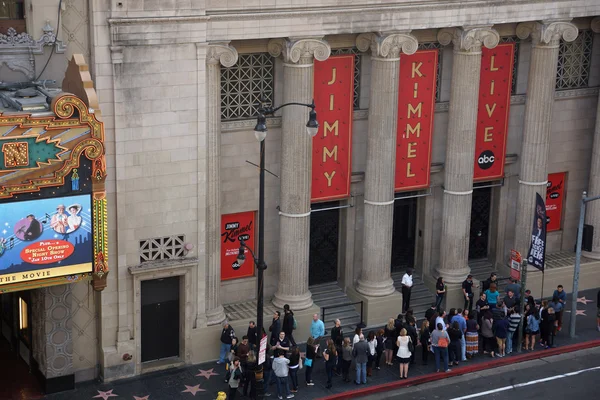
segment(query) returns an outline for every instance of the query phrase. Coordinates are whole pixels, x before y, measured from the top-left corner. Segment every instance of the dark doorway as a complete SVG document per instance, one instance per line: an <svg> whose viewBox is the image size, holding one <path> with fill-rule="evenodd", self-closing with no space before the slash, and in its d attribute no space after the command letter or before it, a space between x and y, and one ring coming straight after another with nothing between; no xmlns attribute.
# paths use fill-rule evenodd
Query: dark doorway
<svg viewBox="0 0 600 400"><path fill-rule="evenodd" d="M415 238L417 210L417 198L412 198L397 199L394 204L393 230L392 241L392 247L391 268L392 272L404 271L405 269L414 267L415 247Z"/></svg>
<svg viewBox="0 0 600 400"><path fill-rule="evenodd" d="M479 188L475 187L473 191L470 227L469 256L469 260L485 259L488 255L489 227L491 199L491 187Z"/></svg>
<svg viewBox="0 0 600 400"><path fill-rule="evenodd" d="M338 255L339 231L339 217L340 211L337 207L340 205L336 202L330 203L313 204L310 220L310 242L309 265L309 285L313 285L337 281Z"/></svg>
<svg viewBox="0 0 600 400"><path fill-rule="evenodd" d="M146 362L179 356L179 330L180 314L179 291L179 277L168 278L144 281L141 282L141 361Z"/></svg>

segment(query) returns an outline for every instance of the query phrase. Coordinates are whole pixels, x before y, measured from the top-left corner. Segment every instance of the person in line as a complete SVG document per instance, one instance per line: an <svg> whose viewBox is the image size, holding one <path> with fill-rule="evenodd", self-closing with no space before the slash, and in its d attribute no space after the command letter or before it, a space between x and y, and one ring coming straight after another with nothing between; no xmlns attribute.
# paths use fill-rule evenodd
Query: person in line
<svg viewBox="0 0 600 400"><path fill-rule="evenodd" d="M367 380L366 373L366 367L368 360L369 351L369 347L364 338L364 335L361 333L359 337L359 342L353 345L353 350L352 354L355 361L356 373L356 379L355 383L358 385L362 384L366 384Z"/></svg>
<svg viewBox="0 0 600 400"><path fill-rule="evenodd" d="M416 327L416 321L414 317L410 316L408 316L406 320L407 324L406 323L405 329L407 330L407 334L410 338L412 343L413 349L413 351L411 351L410 364L415 364L415 354L414 347L417 345L418 341L418 333Z"/></svg>
<svg viewBox="0 0 600 400"><path fill-rule="evenodd" d="M512 353L513 349L513 344L514 340L519 340L515 336L518 332L518 328L521 321L521 316L518 309L512 309L511 313L509 317L509 324L507 337L506 342L506 353L508 354Z"/></svg>
<svg viewBox="0 0 600 400"><path fill-rule="evenodd" d="M455 308L451 308L448 313L446 317L447 325L451 325L453 319L456 314L457 316L457 311Z"/></svg>
<svg viewBox="0 0 600 400"><path fill-rule="evenodd" d="M444 330L444 326L441 323L436 326L436 330L433 331L431 338L431 345L434 350L435 363L436 367L436 372L440 372L440 358L444 357L443 358L444 362L444 372L450 372L449 365L448 346L450 342L450 339L447 332Z"/></svg>
<svg viewBox="0 0 600 400"><path fill-rule="evenodd" d="M491 283L489 288L485 292L487 301L490 307L490 309L494 309L496 306L498 301L499 295L499 291L498 293L496 283Z"/></svg>
<svg viewBox="0 0 600 400"><path fill-rule="evenodd" d="M436 289L436 309L440 312L442 303L446 292L446 286L445 286L443 277L438 277L436 284L435 291Z"/></svg>
<svg viewBox="0 0 600 400"><path fill-rule="evenodd" d="M320 320L318 314L314 314L313 319L311 323L310 332L317 345L320 345L320 341L325 335L325 327L323 321ZM317 357L319 356L319 352L317 349Z"/></svg>
<svg viewBox="0 0 600 400"><path fill-rule="evenodd" d="M463 309L471 311L473 307L473 299L474 295L472 290L474 285L473 277L470 273L462 284L462 288L464 299L464 304ZM479 288L479 286L475 284L475 288Z"/></svg>
<svg viewBox="0 0 600 400"><path fill-rule="evenodd" d="M467 361L466 354L466 339L465 337L467 329L467 321L463 315L463 310L458 309L456 315L451 319L450 323L452 324L457 321L461 332L460 347L460 361ZM468 310L466 310L468 314Z"/></svg>
<svg viewBox="0 0 600 400"><path fill-rule="evenodd" d="M327 340L327 348L323 352L323 357L325 361L326 372L327 378L327 383L326 388L329 389L332 387L333 369L336 363L337 353L335 345L331 339Z"/></svg>
<svg viewBox="0 0 600 400"><path fill-rule="evenodd" d="M235 336L232 340L231 348L230 352L228 356L228 363L231 363L236 356L237 352L238 345L239 345L238 341L236 337Z"/></svg>
<svg viewBox="0 0 600 400"><path fill-rule="evenodd" d="M397 343L398 349L397 356L399 359L399 369L400 379L408 379L407 373L408 374L409 365L412 354L412 352L409 347L409 343L412 343L412 339L407 335L407 330L403 328L400 333L397 339Z"/></svg>
<svg viewBox="0 0 600 400"><path fill-rule="evenodd" d="M343 330L341 326L341 322L339 319L335 319L335 324L331 331L331 338L334 342L338 354L342 354L343 336ZM333 372L338 376L341 376L341 366L342 358L337 356L337 362Z"/></svg>
<svg viewBox="0 0 600 400"><path fill-rule="evenodd" d="M279 335L279 339L276 344L275 347L276 349L281 350L288 352L290 349L292 345L291 346L290 341L286 336L285 332L281 331Z"/></svg>
<svg viewBox="0 0 600 400"><path fill-rule="evenodd" d="M376 348L376 353L377 351L376 358L374 367L376 370L380 370L380 363L381 357L383 354L385 350L385 341L384 330L382 329L377 330L376 339L377 343Z"/></svg>
<svg viewBox="0 0 600 400"><path fill-rule="evenodd" d="M466 354L467 360L478 354L479 350L479 337L478 332L480 328L478 322L478 316L476 311L474 311L470 318L466 322L466 331L465 335L466 347Z"/></svg>
<svg viewBox="0 0 600 400"><path fill-rule="evenodd" d="M404 328L404 320L403 322L404 317L402 314L398 314L397 317L394 322L395 330L394 341L394 345L393 354L396 354L398 350L397 344L395 339L399 336L400 330Z"/></svg>
<svg viewBox="0 0 600 400"><path fill-rule="evenodd" d="M429 320L429 327L430 333L434 333L433 332L436 328L436 322L439 316L440 316L438 312L436 311Z"/></svg>
<svg viewBox="0 0 600 400"><path fill-rule="evenodd" d="M385 343L385 347L386 365L391 366L393 365L393 352L396 335L396 332L394 324L394 319L390 318L387 325L385 326L384 331Z"/></svg>
<svg viewBox="0 0 600 400"><path fill-rule="evenodd" d="M476 303L476 308L477 322L480 326L482 325L482 321L481 321L484 315L490 308L489 304L487 301L487 297L485 293L481 293L480 298Z"/></svg>
<svg viewBox="0 0 600 400"><path fill-rule="evenodd" d="M535 309L536 307L536 303L534 298L531 293L531 290L527 289L526 291L525 289L525 304L530 306L531 309Z"/></svg>
<svg viewBox="0 0 600 400"><path fill-rule="evenodd" d="M367 338L367 343L369 347L369 352L367 366L367 377L373 376L372 375L372 370L376 357L376 348L377 342L375 336L375 331L370 331Z"/></svg>
<svg viewBox="0 0 600 400"><path fill-rule="evenodd" d="M352 355L353 349L351 342L349 338L344 338L342 349L342 373L344 382L350 382L349 373L353 357Z"/></svg>
<svg viewBox="0 0 600 400"><path fill-rule="evenodd" d="M250 351L248 355L246 363L246 367L243 371L244 376L243 385L243 393L244 397L249 397L252 399L256 399L256 377L255 373L257 368L257 360L254 351Z"/></svg>
<svg viewBox="0 0 600 400"><path fill-rule="evenodd" d="M298 376L297 376L299 368L300 362L300 352L298 346L294 346L291 351L289 359L289 374L291 381L292 387L290 391L293 393L297 393L298 389Z"/></svg>
<svg viewBox="0 0 600 400"><path fill-rule="evenodd" d="M316 356L316 348L314 344L314 339L310 336L307 341L306 350L306 355L304 364L305 368L305 381L307 386L314 386L314 382L312 381L312 377L313 363Z"/></svg>
<svg viewBox="0 0 600 400"><path fill-rule="evenodd" d="M482 292L484 292L489 289L490 289L492 283L496 284L497 286L497 274L495 273L491 273L489 278L484 281L482 287Z"/></svg>
<svg viewBox="0 0 600 400"><path fill-rule="evenodd" d="M428 365L428 354L431 350L431 346L430 342L431 334L429 328L430 324L428 320L424 320L421 326L419 337L419 342L422 347L422 361L423 365Z"/></svg>
<svg viewBox="0 0 600 400"><path fill-rule="evenodd" d="M285 357L285 351L277 348L277 357L274 358L272 368L277 380L277 388L278 398L281 399L285 396L288 399L295 397L290 391L288 378L289 372L289 368L290 360Z"/></svg>
<svg viewBox="0 0 600 400"><path fill-rule="evenodd" d="M519 302L520 298L521 290L521 285L519 284L517 279L511 278L510 282L505 289L505 293L508 294L511 290L514 294L514 296Z"/></svg>
<svg viewBox="0 0 600 400"><path fill-rule="evenodd" d="M447 330L448 335L450 339L450 343L448 348L449 356L449 361L450 365L454 365L458 366L461 359L461 345L462 333L459 326L458 322L454 321L451 325Z"/></svg>
<svg viewBox="0 0 600 400"><path fill-rule="evenodd" d="M250 350L255 351L256 351L257 346L259 346L257 327L254 321L250 321L246 336L248 337L249 347L250 345Z"/></svg>
<svg viewBox="0 0 600 400"><path fill-rule="evenodd" d="M284 308L284 314L283 323L281 328L284 332L289 341L292 346L296 346L296 342L293 337L293 330L296 329L296 322L293 311L291 310L289 305L285 303Z"/></svg>
<svg viewBox="0 0 600 400"><path fill-rule="evenodd" d="M425 320L430 321L432 317L437 310L437 304L435 301L425 313L424 318Z"/></svg>
<svg viewBox="0 0 600 400"><path fill-rule="evenodd" d="M557 328L556 330L560 332L562 328L562 324L563 314L564 309L567 299L566 293L562 285L558 285L556 289L553 294L553 298L557 298L560 304L560 308L552 307L554 308L557 324Z"/></svg>
<svg viewBox="0 0 600 400"><path fill-rule="evenodd" d="M402 278L401 285L402 283L402 312L406 312L410 307L410 302L411 292L413 285L413 280L412 276L413 272L412 268L408 268Z"/></svg>
<svg viewBox="0 0 600 400"><path fill-rule="evenodd" d="M220 347L220 357L216 364L222 364L226 362L226 357L228 357L231 351L232 342L235 337L235 332L233 328L229 324L227 320L223 322L223 327L220 339L221 344Z"/></svg>
<svg viewBox="0 0 600 400"><path fill-rule="evenodd" d="M526 327L525 346L525 350L529 350L533 351L536 341L537 336L540 330L540 322L539 313L534 309L530 309L526 315L526 319L527 323Z"/></svg>
<svg viewBox="0 0 600 400"><path fill-rule="evenodd" d="M493 329L493 319L492 314L489 310L485 312L482 321L481 330L481 334L483 338L483 354L490 354L492 358L495 357L495 341Z"/></svg>
<svg viewBox="0 0 600 400"><path fill-rule="evenodd" d="M548 349L553 347L554 336L555 326L556 319L554 309L548 305L541 313L542 337L541 342L542 346Z"/></svg>
<svg viewBox="0 0 600 400"><path fill-rule="evenodd" d="M553 308L555 315L555 332L560 331L562 322L563 304L558 297L555 296L549 304L549 307Z"/></svg>
<svg viewBox="0 0 600 400"><path fill-rule="evenodd" d="M445 319L447 315L445 311L446 310L441 309L439 315L438 317L437 315L435 322L435 324L436 328L438 324L442 324L443 328L443 330L446 330L448 326L445 321Z"/></svg>
<svg viewBox="0 0 600 400"><path fill-rule="evenodd" d="M355 334L352 341L352 345L354 346L360 339L360 335L362 335L362 328L360 327L356 327L355 330Z"/></svg>
<svg viewBox="0 0 600 400"><path fill-rule="evenodd" d="M503 302L507 310L507 315L510 315L511 311L519 308L520 303L512 290L509 290L507 295L504 297Z"/></svg>
<svg viewBox="0 0 600 400"><path fill-rule="evenodd" d="M502 318L498 320L494 320L494 324L493 326L497 343L497 353L498 357L504 357L506 354L506 343L508 335L509 324L509 320L505 318Z"/></svg>
<svg viewBox="0 0 600 400"><path fill-rule="evenodd" d="M269 328L269 332L271 332L270 337L270 346L275 346L279 338L279 334L281 330L281 327L280 312L276 310L273 316L272 323Z"/></svg>
<svg viewBox="0 0 600 400"><path fill-rule="evenodd" d="M506 315L506 310L504 305L503 300L498 300L495 307L492 310L492 314L494 321L505 318L507 314Z"/></svg>
<svg viewBox="0 0 600 400"><path fill-rule="evenodd" d="M248 338L245 334L242 338L242 339L241 343L239 343L235 351L235 356L239 357L241 367L244 372L244 378L247 371L247 361L248 355L250 351L250 347L248 342Z"/></svg>
<svg viewBox="0 0 600 400"><path fill-rule="evenodd" d="M242 369L240 365L240 360L236 356L231 363L231 364L226 375L226 380L229 386L229 394L228 399L235 400L242 375Z"/></svg>

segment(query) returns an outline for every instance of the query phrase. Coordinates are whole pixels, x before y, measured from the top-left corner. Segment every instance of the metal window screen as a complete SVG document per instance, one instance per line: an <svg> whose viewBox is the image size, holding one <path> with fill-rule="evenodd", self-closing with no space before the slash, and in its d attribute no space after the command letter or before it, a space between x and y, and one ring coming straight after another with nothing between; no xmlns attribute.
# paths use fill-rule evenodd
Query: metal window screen
<svg viewBox="0 0 600 400"><path fill-rule="evenodd" d="M556 82L556 89L560 90L581 88L588 87L594 34L591 30L582 30L576 40L572 42L566 42L561 39L559 49L558 64Z"/></svg>
<svg viewBox="0 0 600 400"><path fill-rule="evenodd" d="M332 49L331 54L332 56L336 55L349 54L354 54L354 90L353 105L355 110L361 108L359 107L360 93L360 88L361 66L362 57L358 48L350 48Z"/></svg>
<svg viewBox="0 0 600 400"><path fill-rule="evenodd" d="M440 101L441 86L442 60L442 54L441 50L443 46L438 42L426 42L424 43L420 43L418 47L419 50L433 50L437 49L438 51L437 75L436 80L436 90L435 101L438 102Z"/></svg>
<svg viewBox="0 0 600 400"><path fill-rule="evenodd" d="M185 235L177 235L172 236L140 240L139 244L140 263L151 261L176 259L184 257L186 253L185 248Z"/></svg>
<svg viewBox="0 0 600 400"><path fill-rule="evenodd" d="M517 36L509 36L507 37L503 37L500 39L500 43L515 43L514 49L513 68L512 74L511 91L512 96L516 94L517 77L518 69L519 54L520 40Z"/></svg>
<svg viewBox="0 0 600 400"><path fill-rule="evenodd" d="M230 120L252 118L256 116L260 97L264 96L267 104L272 104L274 96L274 58L267 53L256 53L254 54L240 54L236 65L228 68L221 67L221 116L222 120Z"/></svg>

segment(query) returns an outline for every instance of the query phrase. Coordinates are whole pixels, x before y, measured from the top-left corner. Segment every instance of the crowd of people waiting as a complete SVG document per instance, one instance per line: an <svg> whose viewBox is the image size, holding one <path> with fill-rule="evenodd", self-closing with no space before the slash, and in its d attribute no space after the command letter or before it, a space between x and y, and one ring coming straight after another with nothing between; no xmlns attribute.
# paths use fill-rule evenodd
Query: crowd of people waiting
<svg viewBox="0 0 600 400"><path fill-rule="evenodd" d="M417 347L421 348L421 364L427 365L431 354L434 359L436 372L445 371L480 354L496 357L503 357L512 352L518 340L518 328L523 319L523 346L526 351L533 351L538 340L541 348L553 347L555 335L562 329L562 318L566 295L561 284L555 290L551 301L544 300L538 305L529 290L525 290L525 299L520 298L521 289L516 280L511 280L503 295L498 290L497 276L493 273L482 285L479 298L474 304L473 293L474 283L471 275L463 282L462 289L465 297L464 308L451 308L448 313L441 307L446 289L442 278L438 279L436 286L436 300L426 312L419 327L407 300L402 304L404 313L390 319L383 328L365 333L358 326L350 336L346 336L338 319L327 339L325 328L318 314L314 314L305 354L301 354L293 336L297 324L289 305L284 306L284 317L276 310L269 328L269 346L263 372L265 396L271 396L270 389L275 383L278 398L292 398L299 389L299 370L304 369L305 386L315 385L311 374L318 358L324 360L328 388L332 387L334 375L341 376L344 382L353 382L357 385L365 384L375 369L380 371L383 357L390 368L397 361L399 365L399 379L407 379L410 365L416 363ZM218 363L228 362L226 380L230 388L228 399L235 399L240 385L245 396L256 399L256 380L258 336L254 322L250 322L248 332L239 344L232 327L225 322L221 337L221 354ZM525 301L523 318L520 312L520 302ZM351 375L351 367L353 363L355 372Z"/></svg>

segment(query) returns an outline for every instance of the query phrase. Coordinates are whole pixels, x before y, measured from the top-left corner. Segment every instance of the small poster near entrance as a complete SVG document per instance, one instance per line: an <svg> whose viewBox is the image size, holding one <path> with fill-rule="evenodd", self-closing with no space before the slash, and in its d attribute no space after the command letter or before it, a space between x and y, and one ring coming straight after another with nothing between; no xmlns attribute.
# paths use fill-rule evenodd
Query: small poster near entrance
<svg viewBox="0 0 600 400"><path fill-rule="evenodd" d="M241 213L222 215L221 232L221 281L253 276L254 274L254 263L251 255L248 249L245 249L246 262L241 265L237 262L241 240L245 241L246 246L254 251L254 243L255 239L254 228L255 211L250 211Z"/></svg>
<svg viewBox="0 0 600 400"><path fill-rule="evenodd" d="M31 281L40 279L74 275L92 272L92 261L93 257L92 244L91 195L80 195L70 197L54 198L6 203L0 204L0 285Z"/></svg>
<svg viewBox="0 0 600 400"><path fill-rule="evenodd" d="M561 230L561 221L564 193L564 189L566 178L566 172L562 172L558 173L549 174L548 178L546 196L546 210L547 232L556 231Z"/></svg>
<svg viewBox="0 0 600 400"><path fill-rule="evenodd" d="M515 249L511 250L511 272L510 274L512 279L516 279L519 280L520 278L520 274L522 258L520 252L516 251L518 250L513 250Z"/></svg>
<svg viewBox="0 0 600 400"><path fill-rule="evenodd" d="M266 360L267 339L267 338L266 334L265 336L263 336L260 342L259 356L258 359L258 365L262 365Z"/></svg>

